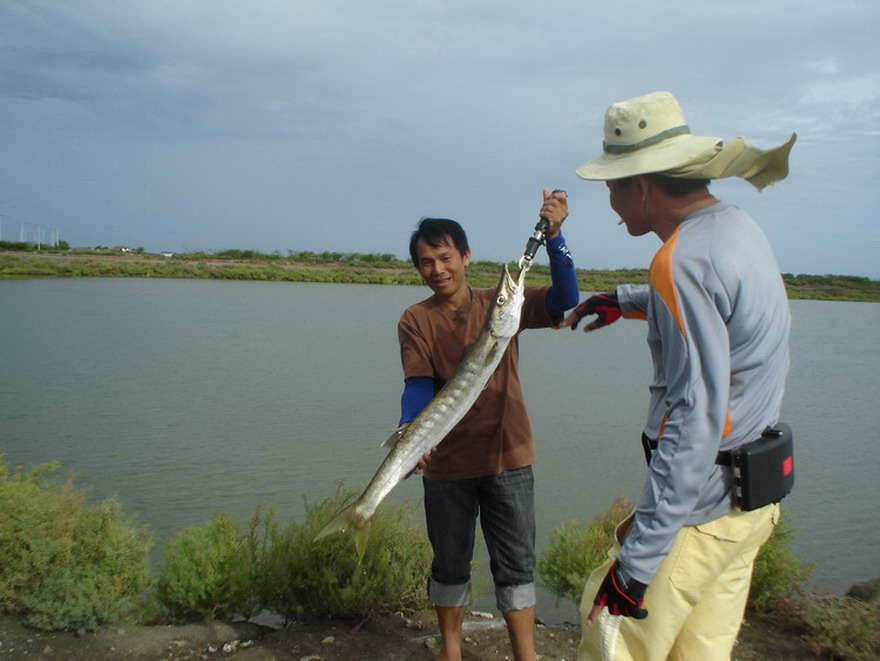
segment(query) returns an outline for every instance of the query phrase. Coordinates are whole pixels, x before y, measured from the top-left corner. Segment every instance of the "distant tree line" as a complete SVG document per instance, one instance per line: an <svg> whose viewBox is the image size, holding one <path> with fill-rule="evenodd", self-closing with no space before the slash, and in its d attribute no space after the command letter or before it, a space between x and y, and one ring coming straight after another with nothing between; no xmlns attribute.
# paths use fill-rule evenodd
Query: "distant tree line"
<svg viewBox="0 0 880 661"><path fill-rule="evenodd" d="M0 255L0 278L23 277L148 277L256 280L369 284L419 285L422 281L408 259L402 260L390 253L378 253L289 251L284 255L277 251L269 254L254 250L228 249L215 252L196 252L161 255L149 254L142 247L134 250L102 247L70 249L63 241L58 247L45 247L38 251L32 243L0 242L0 252L28 254L19 256ZM790 299L835 300L866 302L880 302L880 281L858 276L793 274L783 272L782 277ZM579 288L585 292L608 291L621 284L640 284L649 282L648 269L577 269ZM495 287L503 263L488 261L474 261L468 268L469 283L475 287ZM534 263L527 277L527 285L542 286L550 283L549 266ZM58 259L61 253L77 259ZM101 258L113 254L114 260Z"/></svg>
<svg viewBox="0 0 880 661"><path fill-rule="evenodd" d="M26 242L20 242L0 241L0 251L23 252L35 252L39 251L52 252L70 251L70 246L66 241L60 240L55 246L44 244L38 248L37 244Z"/></svg>
<svg viewBox="0 0 880 661"><path fill-rule="evenodd" d="M178 255L178 257L190 256L195 257L205 257L243 261L274 261L285 260L296 263L315 264L331 264L335 263L348 264L366 264L377 267L394 268L407 265L409 262L401 262L395 255L388 253L372 253L366 254L354 252L342 252L324 251L319 253L308 251L287 251L287 257L282 256L278 251L268 254L255 250L226 249L211 254L195 253L191 255Z"/></svg>

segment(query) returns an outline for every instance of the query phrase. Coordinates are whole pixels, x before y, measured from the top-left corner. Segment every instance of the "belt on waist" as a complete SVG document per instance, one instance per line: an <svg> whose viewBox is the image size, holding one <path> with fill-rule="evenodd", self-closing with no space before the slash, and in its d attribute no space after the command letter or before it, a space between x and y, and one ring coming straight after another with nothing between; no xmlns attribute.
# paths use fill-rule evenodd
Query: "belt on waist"
<svg viewBox="0 0 880 661"><path fill-rule="evenodd" d="M641 440L647 462L649 465L652 453L657 447L658 441L649 437L642 431ZM716 456L714 463L719 465L728 466L732 466L732 458L730 449L725 451L719 451Z"/></svg>
<svg viewBox="0 0 880 661"><path fill-rule="evenodd" d="M758 439L718 453L715 460L715 464L731 466L732 470L734 505L744 511L750 511L781 500L790 492L794 483L793 435L789 425L780 422L766 428ZM642 442L649 465L651 460L651 453L659 443L642 433Z"/></svg>

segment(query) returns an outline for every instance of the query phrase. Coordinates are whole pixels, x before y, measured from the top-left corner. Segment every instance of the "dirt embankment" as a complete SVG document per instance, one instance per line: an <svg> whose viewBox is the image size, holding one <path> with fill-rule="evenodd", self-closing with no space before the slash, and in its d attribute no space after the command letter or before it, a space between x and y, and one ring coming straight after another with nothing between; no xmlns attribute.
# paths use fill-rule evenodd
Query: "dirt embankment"
<svg viewBox="0 0 880 661"><path fill-rule="evenodd" d="M38 632L27 629L14 619L0 617L0 659L50 659L54 661L179 661L201 659L232 659L239 661L428 661L435 658L438 643L436 627L431 613L406 619L399 615L374 618L359 623L332 621L292 625L288 628L275 629L251 623L226 623L214 622L177 626L135 626L117 625L83 636L57 632ZM736 661L759 660L792 661L816 658L797 627L780 619L767 616L752 616L744 625L733 657ZM498 661L512 657L502 618L487 618L479 614L470 614L465 623L464 658L469 661ZM558 661L575 659L580 629L575 623L555 626L538 626L537 649L541 659Z"/></svg>

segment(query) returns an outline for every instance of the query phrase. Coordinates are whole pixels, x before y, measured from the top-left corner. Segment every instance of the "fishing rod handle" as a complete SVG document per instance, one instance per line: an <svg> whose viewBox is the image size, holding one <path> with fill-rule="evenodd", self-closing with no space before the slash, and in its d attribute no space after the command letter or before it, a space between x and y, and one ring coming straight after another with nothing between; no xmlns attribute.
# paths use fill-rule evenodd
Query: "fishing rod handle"
<svg viewBox="0 0 880 661"><path fill-rule="evenodd" d="M522 258L519 264L530 263L534 257L539 247L545 243L547 233L550 228L550 223L548 219L544 217L540 217L535 229L533 236L529 238ZM558 189L554 189L551 194L563 193L567 196L566 190Z"/></svg>
<svg viewBox="0 0 880 661"><path fill-rule="evenodd" d="M539 247L544 244L547 231L550 225L548 219L541 217L535 227L535 231L532 237L529 238L526 247L523 257L524 260L530 262L534 257Z"/></svg>

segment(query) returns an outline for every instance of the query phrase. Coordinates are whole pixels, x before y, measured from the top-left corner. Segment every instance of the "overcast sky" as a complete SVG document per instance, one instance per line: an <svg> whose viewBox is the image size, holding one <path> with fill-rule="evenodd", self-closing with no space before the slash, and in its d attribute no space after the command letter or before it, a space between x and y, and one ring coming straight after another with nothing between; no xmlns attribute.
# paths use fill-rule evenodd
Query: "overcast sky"
<svg viewBox="0 0 880 661"><path fill-rule="evenodd" d="M156 251L243 249L407 254L408 236L421 216L455 217L467 228L475 259L518 259L537 219L542 187L568 189L572 214L563 229L580 268L646 267L659 244L655 236L630 238L608 206L605 185L576 178L574 168L600 153L604 109L612 102L666 89L678 96L693 133L729 138L742 136L766 148L798 132L789 178L760 194L742 180L713 183L715 195L750 212L771 238L783 272L880 276L880 222L875 199L880 173L880 5L876 0L594 1L474 0L4 0L0 5L0 239L58 235L73 246L126 245Z"/></svg>

